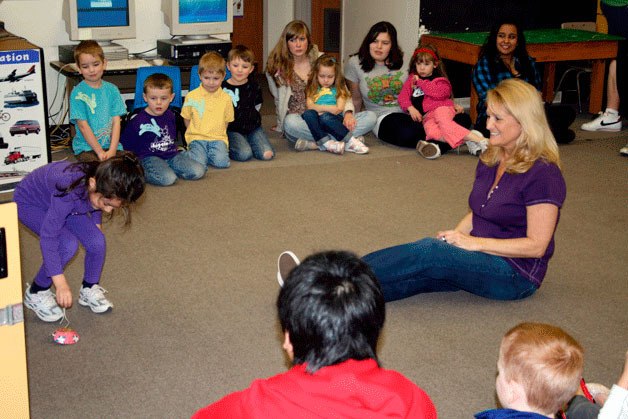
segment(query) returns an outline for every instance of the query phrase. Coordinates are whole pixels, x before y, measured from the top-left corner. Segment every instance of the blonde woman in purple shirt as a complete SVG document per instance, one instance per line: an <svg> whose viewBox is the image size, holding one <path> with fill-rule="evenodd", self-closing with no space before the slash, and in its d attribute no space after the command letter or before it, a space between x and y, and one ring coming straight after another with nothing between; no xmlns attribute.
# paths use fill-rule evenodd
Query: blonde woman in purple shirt
<svg viewBox="0 0 628 419"><path fill-rule="evenodd" d="M489 148L481 155L469 201L470 211L454 229L439 231L434 238L429 238L380 250L363 256L380 281L386 301L402 299L419 293L462 290L491 299L512 300L524 298L532 294L540 287L546 272L548 262L554 251L554 234L566 193L566 187L561 171L557 144L549 128L540 95L532 85L517 79L507 79L489 92L487 97L488 111L487 127L490 132Z"/></svg>

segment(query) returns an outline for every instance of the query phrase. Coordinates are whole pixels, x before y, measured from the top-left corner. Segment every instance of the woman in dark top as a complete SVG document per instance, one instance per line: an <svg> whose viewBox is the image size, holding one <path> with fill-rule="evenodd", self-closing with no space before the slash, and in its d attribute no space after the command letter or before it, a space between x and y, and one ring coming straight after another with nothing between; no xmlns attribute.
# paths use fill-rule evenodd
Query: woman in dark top
<svg viewBox="0 0 628 419"><path fill-rule="evenodd" d="M535 86L540 91L542 87L541 77L536 67L534 59L528 55L524 33L518 24L510 21L502 21L493 27L489 34L473 72L473 83L478 95L476 128L487 136L489 135L486 125L486 97L489 90L495 87L503 80L511 78L517 78L525 81ZM574 109L567 105L553 105L545 104L545 110L550 128L558 143L570 143L576 135L569 127L575 119L576 113Z"/></svg>

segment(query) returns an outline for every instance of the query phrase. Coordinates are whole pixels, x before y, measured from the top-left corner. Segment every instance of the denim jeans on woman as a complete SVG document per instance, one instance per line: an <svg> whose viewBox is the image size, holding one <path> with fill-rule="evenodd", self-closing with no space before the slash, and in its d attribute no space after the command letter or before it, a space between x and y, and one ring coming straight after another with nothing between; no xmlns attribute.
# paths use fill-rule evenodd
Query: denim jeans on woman
<svg viewBox="0 0 628 419"><path fill-rule="evenodd" d="M270 160L274 154L274 150L269 141L267 136L260 126L247 134L243 134L233 131L227 131L229 142L229 154L231 158L236 161L247 161L254 157L259 160ZM268 151L272 151L272 156L269 158L264 158L264 154Z"/></svg>
<svg viewBox="0 0 628 419"><path fill-rule="evenodd" d="M534 284L525 278L509 265L504 258L480 252L468 251L434 238L425 238L418 241L383 249L366 255L362 258L373 270L380 283L386 302L405 298L419 293L463 290L487 298L499 300L515 300L524 298L534 293L537 289Z"/></svg>
<svg viewBox="0 0 628 419"><path fill-rule="evenodd" d="M299 138L311 141L315 141L309 129L307 124L300 114L287 114L284 120L283 132L286 139L294 143ZM355 113L356 126L353 132L353 136L363 136L369 133L373 128L377 120L376 113L369 111Z"/></svg>
<svg viewBox="0 0 628 419"><path fill-rule="evenodd" d="M170 159L165 159L155 156L149 156L142 159L141 163L144 169L146 182L158 186L168 186L174 184L178 177L187 180L196 180L202 178L206 171L206 167L195 161L183 153L178 153Z"/></svg>

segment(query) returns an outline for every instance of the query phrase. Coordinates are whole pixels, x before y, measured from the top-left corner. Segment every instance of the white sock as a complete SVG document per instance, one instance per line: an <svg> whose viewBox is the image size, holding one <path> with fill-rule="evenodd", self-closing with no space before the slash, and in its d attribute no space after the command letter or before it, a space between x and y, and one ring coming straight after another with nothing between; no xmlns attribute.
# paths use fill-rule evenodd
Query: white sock
<svg viewBox="0 0 628 419"><path fill-rule="evenodd" d="M619 115L618 110L617 110L610 108L606 108L605 113L609 114L610 115L618 116Z"/></svg>

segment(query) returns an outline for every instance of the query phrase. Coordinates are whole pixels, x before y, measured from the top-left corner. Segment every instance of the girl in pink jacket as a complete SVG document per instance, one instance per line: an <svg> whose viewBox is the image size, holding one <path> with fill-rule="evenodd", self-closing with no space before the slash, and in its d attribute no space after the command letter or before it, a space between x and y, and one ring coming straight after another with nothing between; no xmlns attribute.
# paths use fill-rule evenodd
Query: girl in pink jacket
<svg viewBox="0 0 628 419"><path fill-rule="evenodd" d="M488 141L480 132L475 130L471 131L457 124L453 119L456 113L452 96L452 87L448 80L442 63L434 46L419 46L414 52L409 65L409 75L398 97L399 105L404 111L408 112L414 121L423 123L427 141L418 141L417 150L420 155L428 159L437 159L442 153L438 143L447 142L451 148L456 148L465 143L471 155L477 155L484 151L488 145Z"/></svg>

